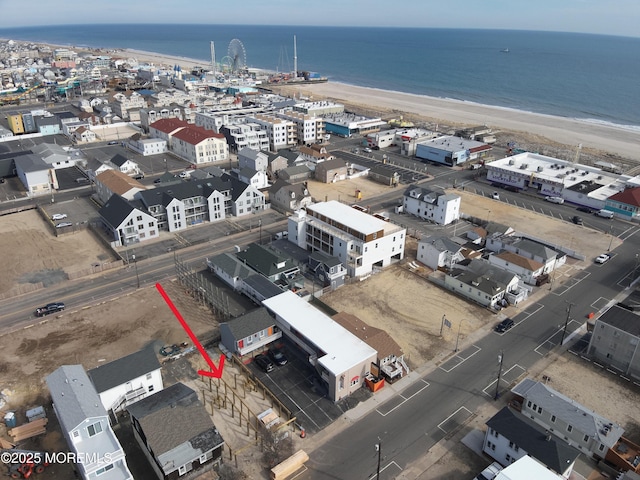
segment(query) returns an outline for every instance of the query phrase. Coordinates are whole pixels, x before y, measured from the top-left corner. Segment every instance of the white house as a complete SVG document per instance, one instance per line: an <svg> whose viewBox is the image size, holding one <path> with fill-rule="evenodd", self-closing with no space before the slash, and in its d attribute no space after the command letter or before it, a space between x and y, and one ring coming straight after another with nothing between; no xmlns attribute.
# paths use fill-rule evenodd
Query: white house
<svg viewBox="0 0 640 480"><path fill-rule="evenodd" d="M258 211L264 210L266 207L264 194L254 186L245 183L228 175L224 175L222 179L231 182L232 187L231 198L231 213L235 216L240 217L246 215L252 214Z"/></svg>
<svg viewBox="0 0 640 480"><path fill-rule="evenodd" d="M118 194L128 200L133 200L135 194L146 189L146 187L133 178L117 170L111 169L107 169L96 176L94 180L97 194L101 202L104 203L114 194Z"/></svg>
<svg viewBox="0 0 640 480"><path fill-rule="evenodd" d="M457 263L465 259L462 253L462 247L447 237L430 237L425 239L421 239L418 243L417 254L417 260L433 270L443 267L447 269L451 269Z"/></svg>
<svg viewBox="0 0 640 480"><path fill-rule="evenodd" d="M137 163L120 154L117 154L108 161L113 165L115 169L123 173L130 175L139 173L140 171L139 167Z"/></svg>
<svg viewBox="0 0 640 480"><path fill-rule="evenodd" d="M525 283L532 285L536 285L536 279L543 274L545 265L542 263L532 259L508 251L504 251L499 253L489 255L488 262L501 268L514 273L520 277Z"/></svg>
<svg viewBox="0 0 640 480"><path fill-rule="evenodd" d="M70 449L79 461L76 464L77 470L84 479L134 480L127 466L124 452L115 434L111 428L108 415L86 373L81 365L64 365L46 377L46 382L50 391L54 410L59 421L60 427Z"/></svg>
<svg viewBox="0 0 640 480"><path fill-rule="evenodd" d="M153 239L159 237L159 229L157 221L153 216L137 208L123 197L114 193L99 211L99 215L106 230L113 246L115 247L132 245L140 242Z"/></svg>
<svg viewBox="0 0 640 480"><path fill-rule="evenodd" d="M252 186L257 189L263 189L268 187L269 185L268 179L266 171L262 170L255 170L251 168L246 167L242 168L238 171L238 179L244 183Z"/></svg>
<svg viewBox="0 0 640 480"><path fill-rule="evenodd" d="M461 197L459 195L437 192L418 186L411 186L404 192L403 203L405 212L423 219L428 220L441 225L447 225L455 221L459 218L460 212Z"/></svg>
<svg viewBox="0 0 640 480"><path fill-rule="evenodd" d="M308 205L306 211L300 210L290 217L288 223L288 240L306 250L313 251L320 250L329 255L339 258L351 276L362 276L371 274L374 268L382 268L403 258L404 252L406 229L360 210L334 200Z"/></svg>
<svg viewBox="0 0 640 480"><path fill-rule="evenodd" d="M269 155L265 152L255 150L248 147L245 147L238 151L238 165L240 169L247 167L259 171L264 171L266 172L269 165Z"/></svg>
<svg viewBox="0 0 640 480"><path fill-rule="evenodd" d="M377 351L308 302L289 290L273 297L264 300L263 305L275 315L276 324L288 338L307 354L309 363L318 373L328 389L328 397L335 402L350 395L362 386L366 377L371 373L371 364L377 361Z"/></svg>
<svg viewBox="0 0 640 480"><path fill-rule="evenodd" d="M15 157L16 174L23 184L29 195L39 195L50 194L57 186L57 179L53 168L36 155L32 154L28 154Z"/></svg>
<svg viewBox="0 0 640 480"><path fill-rule="evenodd" d="M163 389L163 382L161 372L161 366L154 350L149 347L142 350L97 367L87 372L105 409L116 413L125 409L125 407L159 391Z"/></svg>
<svg viewBox="0 0 640 480"><path fill-rule="evenodd" d="M167 141L162 139L154 138L148 138L144 139L139 137L130 139L128 143L128 147L144 156L156 155L166 153L168 150Z"/></svg>
<svg viewBox="0 0 640 480"><path fill-rule="evenodd" d="M77 143L88 143L96 141L96 134L87 127L89 126L81 126L73 132L72 139Z"/></svg>
<svg viewBox="0 0 640 480"><path fill-rule="evenodd" d="M190 125L173 133L170 144L170 148L176 155L193 164L197 165L201 164L225 161L229 159L229 149L225 136L193 125Z"/></svg>

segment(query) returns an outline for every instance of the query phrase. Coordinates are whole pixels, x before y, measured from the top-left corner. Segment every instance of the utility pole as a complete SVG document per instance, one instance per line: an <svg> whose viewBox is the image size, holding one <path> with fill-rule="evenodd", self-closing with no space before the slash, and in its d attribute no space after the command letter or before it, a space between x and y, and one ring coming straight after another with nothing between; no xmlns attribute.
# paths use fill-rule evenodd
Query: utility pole
<svg viewBox="0 0 640 480"><path fill-rule="evenodd" d="M458 347L459 341L461 327L462 321L461 319L459 325L456 339L456 343L454 352L456 352L458 351Z"/></svg>
<svg viewBox="0 0 640 480"><path fill-rule="evenodd" d="M560 344L560 346L562 346L565 338L569 319L570 319L570 316L571 308L576 304L568 302L567 313L567 315L565 321L563 332Z"/></svg>
<svg viewBox="0 0 640 480"><path fill-rule="evenodd" d="M443 333L443 329L446 321L446 314L443 314L441 323L441 327L439 336L442 337Z"/></svg>
<svg viewBox="0 0 640 480"><path fill-rule="evenodd" d="M501 379L501 375L503 363L503 357L504 359L503 351L501 350L499 355L498 356L499 368L496 386L495 397L494 395L494 400L497 400L499 396L499 384Z"/></svg>
<svg viewBox="0 0 640 480"><path fill-rule="evenodd" d="M376 480L379 480L380 476L381 458L381 454L382 448L381 441L382 440L378 439L379 440L377 444L376 443L376 448L378 455L377 467Z"/></svg>
<svg viewBox="0 0 640 480"><path fill-rule="evenodd" d="M138 290L140 287L140 280L137 267L137 262L135 253L133 254L132 255L132 259L134 263L135 273L136 273L137 285Z"/></svg>

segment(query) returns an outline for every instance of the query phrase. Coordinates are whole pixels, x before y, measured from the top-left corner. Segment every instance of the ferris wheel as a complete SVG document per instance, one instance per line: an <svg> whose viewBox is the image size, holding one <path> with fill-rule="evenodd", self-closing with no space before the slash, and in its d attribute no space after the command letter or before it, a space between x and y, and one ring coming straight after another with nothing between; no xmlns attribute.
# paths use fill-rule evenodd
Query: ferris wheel
<svg viewBox="0 0 640 480"><path fill-rule="evenodd" d="M239 39L232 39L228 47L227 55L224 60L228 67L231 72L236 73L241 71L246 68L246 51L244 46Z"/></svg>

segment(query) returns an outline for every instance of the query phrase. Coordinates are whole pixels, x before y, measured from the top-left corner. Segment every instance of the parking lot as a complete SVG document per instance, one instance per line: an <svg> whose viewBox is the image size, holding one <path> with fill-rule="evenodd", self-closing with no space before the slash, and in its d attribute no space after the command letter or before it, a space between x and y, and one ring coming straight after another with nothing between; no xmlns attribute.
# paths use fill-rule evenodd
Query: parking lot
<svg viewBox="0 0 640 480"><path fill-rule="evenodd" d="M252 361L249 367L256 376L291 412L297 418L296 423L310 433L318 432L340 417L343 412L353 407L361 401L365 400L371 396L371 392L364 388L360 389L352 395L336 403L326 397L327 392L325 384L309 363L304 352L287 339L284 339L284 351L288 361L285 366L275 366L273 371L267 373Z"/></svg>

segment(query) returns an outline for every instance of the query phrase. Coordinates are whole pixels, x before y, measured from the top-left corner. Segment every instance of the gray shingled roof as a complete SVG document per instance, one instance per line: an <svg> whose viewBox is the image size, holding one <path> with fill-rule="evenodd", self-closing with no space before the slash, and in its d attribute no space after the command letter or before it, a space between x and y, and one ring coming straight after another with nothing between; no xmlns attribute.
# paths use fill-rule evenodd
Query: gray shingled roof
<svg viewBox="0 0 640 480"><path fill-rule="evenodd" d="M101 393L132 380L152 372L161 368L159 361L152 347L148 347L139 351L95 368L87 372L97 392Z"/></svg>
<svg viewBox="0 0 640 480"><path fill-rule="evenodd" d="M282 272L285 272L295 268L295 265L291 259L279 255L276 252L256 243L252 243L244 250L236 254L237 258L244 262L253 269L265 276L270 277Z"/></svg>
<svg viewBox="0 0 640 480"><path fill-rule="evenodd" d="M134 206L132 205L125 199L119 195L113 194L105 204L101 208L98 213L111 227L116 228L121 225L128 215L134 210Z"/></svg>
<svg viewBox="0 0 640 480"><path fill-rule="evenodd" d="M275 321L269 314L266 308L260 307L230 321L225 323L226 327L233 335L237 340L242 339L275 325Z"/></svg>
<svg viewBox="0 0 640 480"><path fill-rule="evenodd" d="M127 409L131 416L137 419L143 431L150 449L163 467L166 473L176 470L180 466L197 459L205 452L220 446L224 443L222 438L204 407L199 400L196 392L182 383L177 383L131 405Z"/></svg>
<svg viewBox="0 0 640 480"><path fill-rule="evenodd" d="M602 322L625 332L636 337L640 337L640 315L618 306L614 305L598 318L596 322Z"/></svg>
<svg viewBox="0 0 640 480"><path fill-rule="evenodd" d="M245 279L252 275L256 275L254 272L233 255L229 253L223 253L209 259L210 263L218 267L232 278L236 278Z"/></svg>
<svg viewBox="0 0 640 480"><path fill-rule="evenodd" d="M107 413L82 365L63 365L45 378L50 391L52 400L56 408L61 426L65 432L71 432L87 418L105 417Z"/></svg>
<svg viewBox="0 0 640 480"><path fill-rule="evenodd" d="M544 429L522 415L515 413L508 407L504 407L485 424L493 429L533 457L552 470L559 474L564 473L580 454L579 451L553 436L548 436Z"/></svg>
<svg viewBox="0 0 640 480"><path fill-rule="evenodd" d="M329 267L332 267L340 265L342 263L338 257L329 255L319 250L316 250L309 255L309 259L310 258Z"/></svg>
<svg viewBox="0 0 640 480"><path fill-rule="evenodd" d="M548 412L587 435L596 439L611 449L625 431L619 425L610 421L546 385L526 377L510 391L515 394L521 396L526 400L536 404ZM606 436L602 433L606 424L610 428Z"/></svg>
<svg viewBox="0 0 640 480"><path fill-rule="evenodd" d="M281 294L284 290L278 286L265 277L261 275L257 274L253 274L244 279L244 283L251 288L257 292L265 298L270 298L277 295Z"/></svg>
<svg viewBox="0 0 640 480"><path fill-rule="evenodd" d="M146 206L150 206L163 204L166 205L165 193L171 199L176 199L181 200L198 196L208 197L216 190L221 192L228 191L231 187L230 183L226 182L214 177L204 179L186 182L184 181L168 185L161 185L155 188L142 191L138 194L143 200Z"/></svg>

